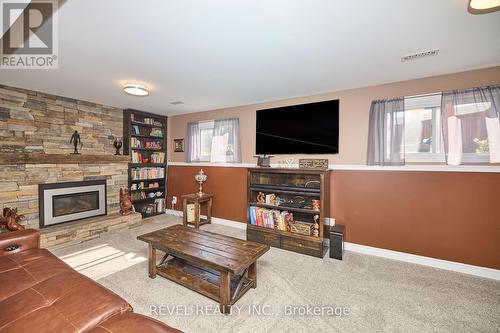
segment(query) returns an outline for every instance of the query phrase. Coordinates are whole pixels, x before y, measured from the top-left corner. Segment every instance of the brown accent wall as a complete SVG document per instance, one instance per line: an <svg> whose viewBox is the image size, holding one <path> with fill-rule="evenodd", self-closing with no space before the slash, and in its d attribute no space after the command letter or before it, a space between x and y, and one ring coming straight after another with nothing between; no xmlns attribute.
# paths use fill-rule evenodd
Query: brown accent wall
<svg viewBox="0 0 500 333"><path fill-rule="evenodd" d="M337 223L346 225L346 240L353 243L491 268L500 269L500 173L427 172L369 171L332 171L330 191L330 216L336 218ZM217 217L242 222L246 222L246 168L220 167L202 167L209 177L205 187L206 191L215 194L213 214ZM179 195L196 191L197 187L193 177L200 168L188 166L170 166L168 173L168 202L170 206L172 195ZM176 208L181 209L179 204Z"/></svg>
<svg viewBox="0 0 500 333"><path fill-rule="evenodd" d="M198 191L198 183L193 179L201 168L209 176L203 186L204 192L210 193L214 193L213 208L212 215L216 217L241 222L246 223L247 185L247 168L206 167L176 166L169 166L167 182L168 186L167 191L167 206L171 209L172 196L178 196L177 210L182 210L182 203L181 196L185 194L194 193Z"/></svg>
<svg viewBox="0 0 500 333"><path fill-rule="evenodd" d="M328 158L330 163L351 164L364 164L366 160L366 150L368 130L368 115L371 101L375 99L433 93L450 90L493 84L500 84L500 66L490 68L425 78L341 91L263 103L174 116L169 118L168 147L170 160L180 162L185 160L185 153L173 153L173 138L185 138L187 129L187 123L193 121L211 120L229 117L240 117L240 132L243 162L255 162L255 142L256 110L267 108L305 103L334 99L340 99L340 153L335 155L306 155L312 158ZM274 163L289 156L279 155L272 160ZM291 155L296 161L301 155Z"/></svg>
<svg viewBox="0 0 500 333"><path fill-rule="evenodd" d="M336 218L337 223L346 225L348 242L480 266L500 269L500 173L494 173L365 171L333 171L331 186L331 215Z"/></svg>

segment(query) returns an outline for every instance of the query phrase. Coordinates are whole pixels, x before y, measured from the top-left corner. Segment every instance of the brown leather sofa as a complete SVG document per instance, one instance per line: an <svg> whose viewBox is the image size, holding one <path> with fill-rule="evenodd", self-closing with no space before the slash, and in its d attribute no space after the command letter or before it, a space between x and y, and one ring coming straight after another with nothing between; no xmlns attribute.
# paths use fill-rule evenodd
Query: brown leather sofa
<svg viewBox="0 0 500 333"><path fill-rule="evenodd" d="M133 313L130 305L122 298L90 279L78 273L47 250L39 248L39 233L35 230L25 230L0 234L0 333L15 332L57 333L76 332L108 333L113 332L132 333L181 332L151 318Z"/></svg>

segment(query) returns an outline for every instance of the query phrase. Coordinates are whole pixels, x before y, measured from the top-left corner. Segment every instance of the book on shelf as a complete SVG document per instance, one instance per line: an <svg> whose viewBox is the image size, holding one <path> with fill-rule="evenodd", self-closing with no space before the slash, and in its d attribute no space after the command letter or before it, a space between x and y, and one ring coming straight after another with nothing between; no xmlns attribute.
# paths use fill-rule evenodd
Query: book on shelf
<svg viewBox="0 0 500 333"><path fill-rule="evenodd" d="M136 135L140 135L139 127L137 125L133 125L131 129L132 134Z"/></svg>
<svg viewBox="0 0 500 333"><path fill-rule="evenodd" d="M165 153L161 152L157 152L151 153L150 157L145 159L142 153L138 152L132 152L131 155L132 163L164 163L165 157Z"/></svg>
<svg viewBox="0 0 500 333"><path fill-rule="evenodd" d="M162 126L162 122L158 121L153 118L144 118L142 122L143 123L149 125L157 126L161 127Z"/></svg>
<svg viewBox="0 0 500 333"><path fill-rule="evenodd" d="M150 159L150 163L164 163L165 157L165 153L161 152L155 152L151 154Z"/></svg>
<svg viewBox="0 0 500 333"><path fill-rule="evenodd" d="M145 138L139 139L140 138L131 137L130 142L131 149L132 148L141 148L152 149L161 150L162 148L162 144L160 140L157 140L153 139L153 140Z"/></svg>
<svg viewBox="0 0 500 333"><path fill-rule="evenodd" d="M136 115L133 113L131 113L130 116L132 122L136 122L146 124L148 125L161 126L163 125L162 122L150 117L145 117L141 120L136 118Z"/></svg>
<svg viewBox="0 0 500 333"><path fill-rule="evenodd" d="M146 193L142 192L133 192L135 193L131 193L131 200L136 201L134 200L139 200L146 199Z"/></svg>
<svg viewBox="0 0 500 333"><path fill-rule="evenodd" d="M193 204L187 204L186 208L187 220L188 223L191 223L195 221L195 205Z"/></svg>
<svg viewBox="0 0 500 333"><path fill-rule="evenodd" d="M143 148L142 145L141 141L137 138L133 137L130 140L130 144L131 148Z"/></svg>
<svg viewBox="0 0 500 333"><path fill-rule="evenodd" d="M277 230L286 231L287 229L287 221L293 220L293 214L287 211L281 211L274 209L271 210L269 209L259 207L251 206L249 212L250 220L250 224L263 227Z"/></svg>
<svg viewBox="0 0 500 333"><path fill-rule="evenodd" d="M164 178L165 176L165 169L160 167L137 167L135 168L131 168L130 172L130 176L132 180L144 180L149 179Z"/></svg>
<svg viewBox="0 0 500 333"><path fill-rule="evenodd" d="M137 211L139 211L144 214L149 215L159 213L164 213L166 208L165 203L165 199L163 198L158 198L160 199L156 199L153 203L148 203L144 205L140 204L136 205L141 208L138 210L134 207Z"/></svg>
<svg viewBox="0 0 500 333"><path fill-rule="evenodd" d="M163 213L165 210L165 199L163 198L157 198L159 199L155 199L156 212L159 213Z"/></svg>
<svg viewBox="0 0 500 333"><path fill-rule="evenodd" d="M132 163L143 163L142 154L138 152L133 152L132 151L131 156Z"/></svg>

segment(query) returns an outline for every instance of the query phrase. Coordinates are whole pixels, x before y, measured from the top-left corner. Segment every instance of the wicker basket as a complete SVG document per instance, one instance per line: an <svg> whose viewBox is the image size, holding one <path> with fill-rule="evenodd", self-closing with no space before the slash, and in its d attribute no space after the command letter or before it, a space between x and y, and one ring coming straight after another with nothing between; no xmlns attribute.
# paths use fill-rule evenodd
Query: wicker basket
<svg viewBox="0 0 500 333"><path fill-rule="evenodd" d="M311 223L297 221L293 221L295 222L290 223L292 233L296 233L304 235L311 236L313 231L313 224Z"/></svg>

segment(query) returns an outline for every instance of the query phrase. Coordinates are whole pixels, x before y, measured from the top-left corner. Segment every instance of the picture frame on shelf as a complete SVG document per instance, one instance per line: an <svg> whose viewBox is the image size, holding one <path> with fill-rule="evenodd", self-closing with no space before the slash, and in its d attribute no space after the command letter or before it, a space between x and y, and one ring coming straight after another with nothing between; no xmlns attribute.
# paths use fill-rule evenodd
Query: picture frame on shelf
<svg viewBox="0 0 500 333"><path fill-rule="evenodd" d="M174 139L174 152L184 152L184 139L182 138L180 139Z"/></svg>

